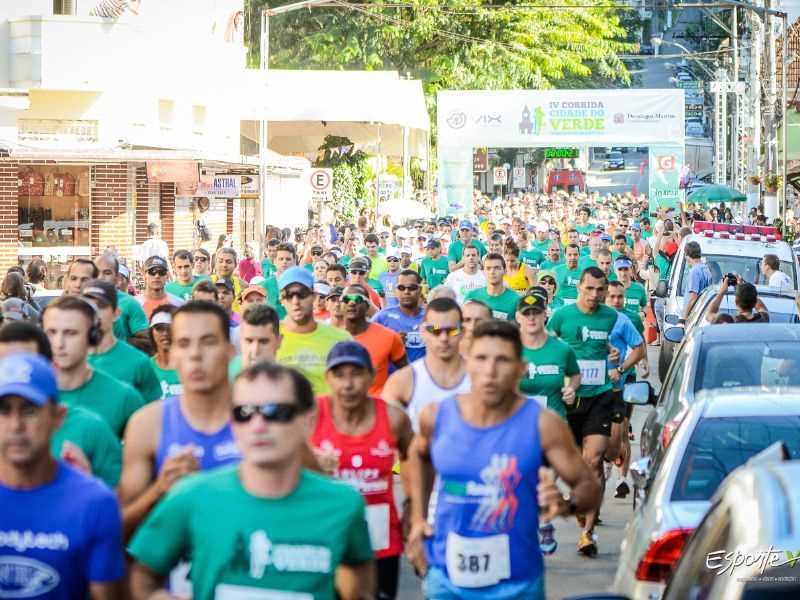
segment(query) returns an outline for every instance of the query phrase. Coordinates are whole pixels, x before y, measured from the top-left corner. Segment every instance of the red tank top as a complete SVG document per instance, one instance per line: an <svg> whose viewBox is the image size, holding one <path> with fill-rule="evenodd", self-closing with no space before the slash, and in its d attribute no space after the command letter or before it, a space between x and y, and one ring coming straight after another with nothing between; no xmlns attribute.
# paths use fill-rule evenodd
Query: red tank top
<svg viewBox="0 0 800 600"><path fill-rule="evenodd" d="M378 398L371 398L374 405L375 423L371 431L363 435L353 436L343 434L336 427L333 419L330 396L320 396L318 400L319 412L315 430L311 437L311 444L324 453L333 454L338 457L338 467L334 473L335 477L352 485L361 493L367 504L366 510L371 542L377 558L384 558L401 554L403 549L401 526L393 495L393 469L397 447L385 403Z"/></svg>

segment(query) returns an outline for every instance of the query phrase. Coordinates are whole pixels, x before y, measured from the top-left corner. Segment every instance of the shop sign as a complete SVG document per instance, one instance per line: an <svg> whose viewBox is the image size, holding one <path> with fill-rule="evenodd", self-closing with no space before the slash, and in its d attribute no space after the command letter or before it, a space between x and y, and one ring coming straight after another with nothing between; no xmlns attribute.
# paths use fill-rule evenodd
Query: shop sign
<svg viewBox="0 0 800 600"><path fill-rule="evenodd" d="M197 195L204 196L219 198L234 198L241 197L241 175L225 175L215 174L210 185L202 180L198 186Z"/></svg>
<svg viewBox="0 0 800 600"><path fill-rule="evenodd" d="M488 148L483 147L481 148L475 148L473 152L473 172L484 173L488 171Z"/></svg>
<svg viewBox="0 0 800 600"><path fill-rule="evenodd" d="M195 161L148 161L146 165L148 181L154 183L196 184L198 180L198 163Z"/></svg>
<svg viewBox="0 0 800 600"><path fill-rule="evenodd" d="M241 193L240 197L244 199L255 199L259 197L259 179L258 175L241 175Z"/></svg>

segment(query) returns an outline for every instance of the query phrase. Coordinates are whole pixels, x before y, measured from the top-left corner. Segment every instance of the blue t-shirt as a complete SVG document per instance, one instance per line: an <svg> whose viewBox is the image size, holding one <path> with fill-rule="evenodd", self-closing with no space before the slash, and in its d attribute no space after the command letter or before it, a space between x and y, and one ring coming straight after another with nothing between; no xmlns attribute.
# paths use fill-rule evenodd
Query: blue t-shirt
<svg viewBox="0 0 800 600"><path fill-rule="evenodd" d="M388 271L384 272L379 275L379 281L383 289L385 305L386 308L396 306L400 303L396 296L396 288L398 279L401 271L399 270L393 273Z"/></svg>
<svg viewBox="0 0 800 600"><path fill-rule="evenodd" d="M712 275L707 265L701 263L694 266L688 271L688 281L687 294L692 292L699 294L713 283Z"/></svg>
<svg viewBox="0 0 800 600"><path fill-rule="evenodd" d="M618 364L622 364L627 356L628 350L640 346L644 341L629 317L623 313L618 311L618 317L609 335L609 342L619 351L620 355L619 363L609 362L610 368L615 368ZM621 389L623 382L621 377L620 382L612 386L616 389Z"/></svg>
<svg viewBox="0 0 800 600"><path fill-rule="evenodd" d="M426 351L425 346L420 334L420 328L424 315L424 310L420 308L416 316L410 316L403 312L399 306L383 309L374 316L372 321L388 328L398 333L405 334L405 345L408 361L412 362L424 356Z"/></svg>
<svg viewBox="0 0 800 600"><path fill-rule="evenodd" d="M88 597L90 583L106 583L121 579L125 573L123 552L121 516L116 497L101 481L60 462L54 480L38 488L22 491L0 486L0 598L46 598L50 600L79 600Z"/></svg>

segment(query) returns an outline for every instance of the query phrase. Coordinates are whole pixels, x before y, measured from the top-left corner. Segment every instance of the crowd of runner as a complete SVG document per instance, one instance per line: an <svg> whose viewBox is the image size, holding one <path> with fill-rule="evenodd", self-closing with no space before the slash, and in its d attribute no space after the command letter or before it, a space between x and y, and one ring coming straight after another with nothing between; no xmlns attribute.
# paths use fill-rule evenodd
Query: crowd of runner
<svg viewBox="0 0 800 600"><path fill-rule="evenodd" d="M650 288L666 277L690 216L648 215L646 198L627 195L601 197L562 194L517 196L497 203L476 194L474 219L438 218L389 227L365 219L337 228L328 223L299 233L268 227L263 257L248 245L241 256L234 248L155 250L142 265L144 290L133 290L131 271L112 253L72 262L63 281L63 294L42 308L31 293L40 274L15 268L5 277L0 358L0 597L77 599L184 597L221 599L396 598L401 557L405 555L421 578L425 598L544 598L544 556L557 550L556 516L576 517L582 531L575 543L580 555L595 557L602 487L612 483L619 498L628 494L629 413L621 399L624 382L647 376L644 328Z"/></svg>

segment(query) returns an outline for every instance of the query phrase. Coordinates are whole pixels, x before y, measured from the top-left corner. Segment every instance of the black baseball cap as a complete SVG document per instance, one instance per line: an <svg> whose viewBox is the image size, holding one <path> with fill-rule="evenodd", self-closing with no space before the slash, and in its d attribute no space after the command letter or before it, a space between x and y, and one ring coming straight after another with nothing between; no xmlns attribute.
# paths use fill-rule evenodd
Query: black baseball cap
<svg viewBox="0 0 800 600"><path fill-rule="evenodd" d="M351 260L348 270L352 271L353 270L360 270L369 271L370 269L369 263L363 258L359 257Z"/></svg>
<svg viewBox="0 0 800 600"><path fill-rule="evenodd" d="M216 279L215 286L218 287L222 286L228 289L229 291L234 292L235 288L233 281L229 278L223 278Z"/></svg>
<svg viewBox="0 0 800 600"><path fill-rule="evenodd" d="M523 313L529 310L534 310L541 313L547 309L548 297L546 290L542 287L538 286L533 286L527 290L525 294L519 299L517 307L517 311Z"/></svg>
<svg viewBox="0 0 800 600"><path fill-rule="evenodd" d="M84 283L81 289L81 294L83 297L98 301L105 306L109 306L116 311L117 305L117 294L116 289L113 284L99 279L92 279Z"/></svg>
<svg viewBox="0 0 800 600"><path fill-rule="evenodd" d="M149 257L144 264L144 270L148 271L152 268L163 268L164 270L168 270L168 264L166 260L162 257L155 255Z"/></svg>
<svg viewBox="0 0 800 600"><path fill-rule="evenodd" d="M441 246L441 242L436 239L432 239L427 242L427 243L425 247L428 248L440 248Z"/></svg>

